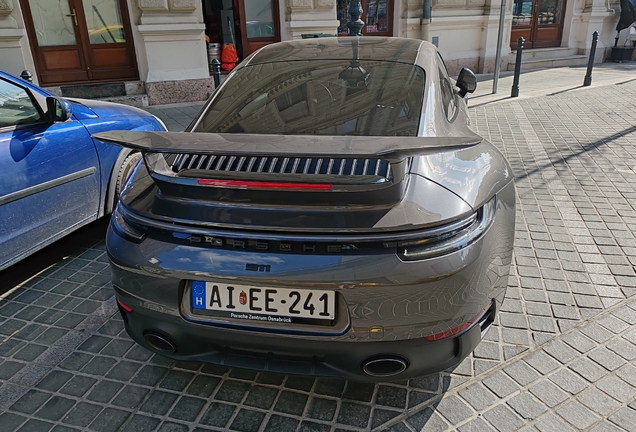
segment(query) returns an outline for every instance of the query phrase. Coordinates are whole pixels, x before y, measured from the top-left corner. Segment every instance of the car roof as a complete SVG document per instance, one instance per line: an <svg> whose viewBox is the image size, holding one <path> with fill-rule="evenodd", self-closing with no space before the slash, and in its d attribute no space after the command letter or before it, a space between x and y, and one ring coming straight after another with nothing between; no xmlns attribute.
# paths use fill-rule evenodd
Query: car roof
<svg viewBox="0 0 636 432"><path fill-rule="evenodd" d="M284 61L315 60L352 59L354 43L358 42L359 52L358 59L370 61L386 61L413 64L418 64L418 57L425 51L429 51L427 58L433 58L436 50L435 46L425 41L414 39L394 37L365 37L331 37L286 41L268 45L258 51L245 63L251 65Z"/></svg>

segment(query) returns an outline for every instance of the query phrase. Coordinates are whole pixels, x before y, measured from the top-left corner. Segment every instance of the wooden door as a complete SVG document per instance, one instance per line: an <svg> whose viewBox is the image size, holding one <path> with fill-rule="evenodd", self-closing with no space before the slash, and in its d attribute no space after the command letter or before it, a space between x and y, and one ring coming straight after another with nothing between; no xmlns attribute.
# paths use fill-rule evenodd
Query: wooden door
<svg viewBox="0 0 636 432"><path fill-rule="evenodd" d="M280 34L278 0L238 0L236 3L238 11L240 27L240 34L242 49L242 57L244 58L259 49L268 44L280 41Z"/></svg>
<svg viewBox="0 0 636 432"><path fill-rule="evenodd" d="M21 0L27 30L40 84L45 85L54 85L87 82L138 79L138 74L126 0Z"/></svg>
<svg viewBox="0 0 636 432"><path fill-rule="evenodd" d="M511 37L511 49L517 49L517 41L520 36L525 38L524 48L538 48L559 47L561 43L566 0L515 0L513 7L513 15Z"/></svg>
<svg viewBox="0 0 636 432"><path fill-rule="evenodd" d="M393 0L361 0L363 12L361 18L365 25L362 30L362 35L375 36L393 36ZM337 17L340 22L338 29L338 35L342 36L346 36L349 31L347 25L350 19L349 11L349 0L339 0L337 3Z"/></svg>

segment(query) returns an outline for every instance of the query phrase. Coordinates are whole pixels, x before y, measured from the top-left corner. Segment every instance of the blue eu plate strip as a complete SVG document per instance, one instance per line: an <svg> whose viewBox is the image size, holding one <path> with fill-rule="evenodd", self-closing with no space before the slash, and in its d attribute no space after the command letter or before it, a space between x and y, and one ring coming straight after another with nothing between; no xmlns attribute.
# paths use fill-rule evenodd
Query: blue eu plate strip
<svg viewBox="0 0 636 432"><path fill-rule="evenodd" d="M205 309L206 291L205 282L201 281L191 281L192 301L192 309Z"/></svg>

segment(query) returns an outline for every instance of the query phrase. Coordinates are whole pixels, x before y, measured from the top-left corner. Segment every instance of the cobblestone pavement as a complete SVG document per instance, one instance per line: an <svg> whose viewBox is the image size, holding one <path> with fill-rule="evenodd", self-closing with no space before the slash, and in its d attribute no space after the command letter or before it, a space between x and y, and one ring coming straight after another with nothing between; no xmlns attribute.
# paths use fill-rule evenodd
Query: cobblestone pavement
<svg viewBox="0 0 636 432"><path fill-rule="evenodd" d="M497 322L474 353L455 369L409 381L377 385L255 372L194 363L176 363L142 349L127 337L113 299L103 242L63 260L0 299L0 430L195 431L220 430L253 431L491 431L636 430L636 98L636 81L551 95L489 104L470 109L473 127L500 148L510 160L517 180L518 206L515 254L507 296ZM154 110L168 120L172 112L183 118L168 123L175 129L188 122L183 108Z"/></svg>

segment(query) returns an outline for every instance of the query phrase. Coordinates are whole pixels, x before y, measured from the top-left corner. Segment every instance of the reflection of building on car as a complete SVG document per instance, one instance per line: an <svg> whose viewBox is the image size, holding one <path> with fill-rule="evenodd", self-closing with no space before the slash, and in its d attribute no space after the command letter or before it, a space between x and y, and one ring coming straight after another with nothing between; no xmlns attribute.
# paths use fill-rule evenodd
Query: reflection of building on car
<svg viewBox="0 0 636 432"><path fill-rule="evenodd" d="M121 24L106 26L99 28L91 30L88 32L91 43L123 43L126 41L125 38L123 26Z"/></svg>
<svg viewBox="0 0 636 432"><path fill-rule="evenodd" d="M272 37L274 36L274 26L272 22L266 23L255 21L248 21L246 24L247 30L247 34L249 38Z"/></svg>
<svg viewBox="0 0 636 432"><path fill-rule="evenodd" d="M208 362L275 372L335 376L371 381L409 378L455 366L473 350L496 317L507 286L514 234L515 198L512 171L501 152L469 129L464 96L475 89L476 77L465 69L454 84L433 44L413 39L365 37L309 39L271 44L243 61L213 95L185 133L108 132L94 137L144 152L145 161L127 184L109 227L106 240L120 312L130 336L144 347L177 359Z"/></svg>
<svg viewBox="0 0 636 432"><path fill-rule="evenodd" d="M76 99L61 99L43 89L0 71L0 222L0 270L26 257L61 237L102 216L111 212L123 183L139 160L139 154L94 140L90 134L114 128L132 130L161 131L166 129L159 120L143 110L113 103Z"/></svg>

